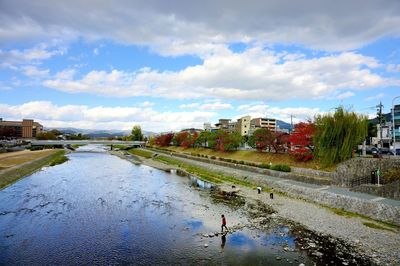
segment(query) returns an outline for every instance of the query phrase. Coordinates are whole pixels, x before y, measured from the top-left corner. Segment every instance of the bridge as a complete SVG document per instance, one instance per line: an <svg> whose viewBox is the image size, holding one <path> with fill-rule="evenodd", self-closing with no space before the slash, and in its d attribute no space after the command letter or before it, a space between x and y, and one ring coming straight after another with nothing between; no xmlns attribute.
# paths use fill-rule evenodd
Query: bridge
<svg viewBox="0 0 400 266"><path fill-rule="evenodd" d="M32 140L31 143L32 146L56 145L86 145L90 144L111 145L123 145L133 147L141 147L145 146L146 141L129 141L107 140Z"/></svg>

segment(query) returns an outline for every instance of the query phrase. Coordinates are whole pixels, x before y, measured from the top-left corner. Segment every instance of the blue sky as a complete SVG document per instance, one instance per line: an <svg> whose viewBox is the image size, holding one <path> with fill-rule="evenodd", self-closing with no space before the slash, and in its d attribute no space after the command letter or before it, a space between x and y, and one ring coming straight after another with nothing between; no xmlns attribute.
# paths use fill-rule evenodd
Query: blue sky
<svg viewBox="0 0 400 266"><path fill-rule="evenodd" d="M373 118L377 104L382 101L385 111L389 113L392 99L400 94L400 1L335 1L334 5L327 1L219 1L190 2L186 1L106 1L17 1L0 2L0 117L7 119L33 118L48 127L74 127L90 129L129 129L137 123L145 130L159 132L191 127L201 128L204 122L217 122L218 118L238 118L244 115L272 117L287 121L294 115L295 122L311 118L316 114L332 111L338 104Z"/></svg>

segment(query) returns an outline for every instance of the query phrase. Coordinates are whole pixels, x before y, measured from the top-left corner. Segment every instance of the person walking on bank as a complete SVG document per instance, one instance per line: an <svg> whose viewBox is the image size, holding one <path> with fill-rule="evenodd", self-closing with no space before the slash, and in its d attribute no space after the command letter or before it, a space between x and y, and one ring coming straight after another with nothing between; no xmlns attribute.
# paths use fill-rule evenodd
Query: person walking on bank
<svg viewBox="0 0 400 266"><path fill-rule="evenodd" d="M228 230L228 228L226 226L226 219L224 215L222 213L221 217L222 219L221 232L223 232L224 226L227 232Z"/></svg>

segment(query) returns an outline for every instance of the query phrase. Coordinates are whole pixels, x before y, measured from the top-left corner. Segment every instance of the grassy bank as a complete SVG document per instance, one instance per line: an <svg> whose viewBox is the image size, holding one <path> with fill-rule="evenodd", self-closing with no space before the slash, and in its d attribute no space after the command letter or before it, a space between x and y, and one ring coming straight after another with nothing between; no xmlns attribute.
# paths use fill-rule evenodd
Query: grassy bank
<svg viewBox="0 0 400 266"><path fill-rule="evenodd" d="M138 149L135 148L133 149L128 150L128 152L134 155L140 156L148 159L152 157L153 155L153 153L149 151Z"/></svg>
<svg viewBox="0 0 400 266"><path fill-rule="evenodd" d="M69 159L65 155L65 150L54 150L54 152L44 157L30 161L2 171L0 173L0 189L1 189L13 183L22 178L31 174L40 169L44 166L48 165L52 166L63 163Z"/></svg>
<svg viewBox="0 0 400 266"><path fill-rule="evenodd" d="M191 165L180 161L175 159L164 156L159 156L154 159L161 162L166 164L175 166L180 168L206 181L213 182L211 183L219 184L224 182L228 182L252 188L255 188L255 186L249 182L244 181L235 177L226 175L220 172L216 172L208 170L204 168Z"/></svg>
<svg viewBox="0 0 400 266"><path fill-rule="evenodd" d="M209 158L213 156L223 158L228 158L233 160L251 162L267 164L271 163L274 164L285 164L294 167L306 168L320 170L329 171L333 171L336 169L336 165L328 168L323 168L320 163L316 160L312 160L307 162L300 162L295 160L288 154L279 154L262 152L252 151L238 151L224 152L216 151L211 149L203 148L186 148L170 146L164 148L172 151L194 155L200 154L208 156Z"/></svg>

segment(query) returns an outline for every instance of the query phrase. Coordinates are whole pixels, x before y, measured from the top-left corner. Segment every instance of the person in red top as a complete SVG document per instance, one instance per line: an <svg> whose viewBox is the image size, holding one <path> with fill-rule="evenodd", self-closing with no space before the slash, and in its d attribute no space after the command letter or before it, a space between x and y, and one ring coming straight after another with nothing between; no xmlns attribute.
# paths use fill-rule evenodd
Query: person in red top
<svg viewBox="0 0 400 266"><path fill-rule="evenodd" d="M225 228L228 232L228 228L226 226L226 219L224 215L222 213L221 217L222 219L221 232L223 232L224 226Z"/></svg>

